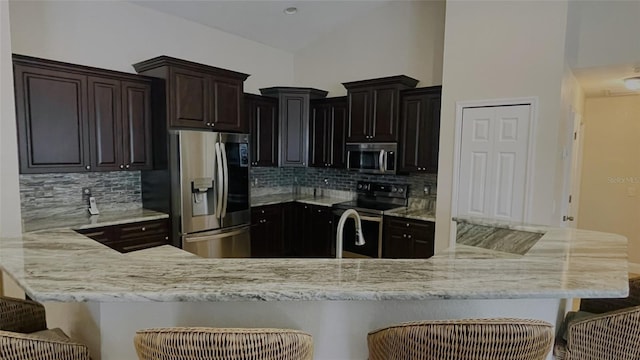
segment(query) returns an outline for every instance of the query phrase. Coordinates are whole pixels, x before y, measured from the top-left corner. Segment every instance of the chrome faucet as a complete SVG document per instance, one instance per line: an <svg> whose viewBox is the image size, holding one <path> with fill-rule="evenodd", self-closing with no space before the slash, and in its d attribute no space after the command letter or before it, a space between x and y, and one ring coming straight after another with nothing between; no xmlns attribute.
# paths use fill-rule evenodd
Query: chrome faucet
<svg viewBox="0 0 640 360"><path fill-rule="evenodd" d="M336 247L336 258L338 259L342 258L343 238L344 226L348 218L353 217L355 221L356 242L355 245L361 246L365 244L365 241L362 232L362 228L361 219L359 215L355 209L349 209L345 210L339 220L337 228Z"/></svg>

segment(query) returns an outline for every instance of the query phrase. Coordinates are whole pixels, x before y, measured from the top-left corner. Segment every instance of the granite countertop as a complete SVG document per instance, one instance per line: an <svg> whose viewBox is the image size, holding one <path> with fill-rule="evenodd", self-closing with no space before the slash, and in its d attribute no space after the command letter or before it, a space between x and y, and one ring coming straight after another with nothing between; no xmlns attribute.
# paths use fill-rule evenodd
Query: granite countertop
<svg viewBox="0 0 640 360"><path fill-rule="evenodd" d="M88 214L83 215L63 216L52 216L40 219L34 219L23 222L23 232L29 232L47 229L68 228L76 230L123 224L162 219L169 218L168 214L146 209L137 209L120 211L102 212L98 215L92 215Z"/></svg>
<svg viewBox="0 0 640 360"><path fill-rule="evenodd" d="M627 274L627 242L624 236L582 230L566 229L547 229L542 237L523 255L511 254L470 246L461 245L426 260L360 259L206 259L180 254L182 250L166 248L153 250L153 256L123 255L68 228L27 233L17 238L0 238L0 267L22 287L30 298L40 301L76 302L81 301L105 302L120 301L266 301L303 300L415 300L438 299L481 299L625 297L628 291Z"/></svg>
<svg viewBox="0 0 640 360"><path fill-rule="evenodd" d="M315 205L330 207L337 203L348 201L348 199L328 196L319 196L315 197L312 195L306 195L302 194L298 195L290 193L286 193L282 194L276 194L260 196L251 198L251 206L254 207L277 204L291 202L297 202Z"/></svg>
<svg viewBox="0 0 640 360"><path fill-rule="evenodd" d="M435 222L435 211L433 210L402 207L396 209L385 211L384 214L386 216L400 217L405 218L426 221Z"/></svg>

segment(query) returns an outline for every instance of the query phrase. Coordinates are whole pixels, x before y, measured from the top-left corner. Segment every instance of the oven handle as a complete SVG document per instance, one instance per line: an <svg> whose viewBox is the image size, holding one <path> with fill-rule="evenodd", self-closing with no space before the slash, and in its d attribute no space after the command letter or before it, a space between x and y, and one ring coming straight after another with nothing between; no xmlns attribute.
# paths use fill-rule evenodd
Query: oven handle
<svg viewBox="0 0 640 360"><path fill-rule="evenodd" d="M368 221L373 222L382 223L384 217L380 216L372 216L364 215L360 212L357 213L360 217L362 221ZM333 211L336 216L341 216L344 212L346 210L342 209L337 209Z"/></svg>
<svg viewBox="0 0 640 360"><path fill-rule="evenodd" d="M383 149L384 150L380 150L379 159L379 166L380 172L384 172L386 167L384 163L385 159L385 150Z"/></svg>

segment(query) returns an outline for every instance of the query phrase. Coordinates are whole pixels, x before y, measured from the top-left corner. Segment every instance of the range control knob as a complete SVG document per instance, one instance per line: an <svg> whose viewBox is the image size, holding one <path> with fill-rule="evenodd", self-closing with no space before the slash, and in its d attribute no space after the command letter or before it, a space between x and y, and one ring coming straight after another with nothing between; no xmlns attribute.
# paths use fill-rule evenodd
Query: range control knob
<svg viewBox="0 0 640 360"><path fill-rule="evenodd" d="M392 188L392 192L398 192L399 189L397 187L393 186Z"/></svg>
<svg viewBox="0 0 640 360"><path fill-rule="evenodd" d="M362 184L358 184L357 187L358 190L360 190L364 187L363 186Z"/></svg>
<svg viewBox="0 0 640 360"><path fill-rule="evenodd" d="M399 188L398 191L399 193L403 193L404 191L404 189L403 188Z"/></svg>

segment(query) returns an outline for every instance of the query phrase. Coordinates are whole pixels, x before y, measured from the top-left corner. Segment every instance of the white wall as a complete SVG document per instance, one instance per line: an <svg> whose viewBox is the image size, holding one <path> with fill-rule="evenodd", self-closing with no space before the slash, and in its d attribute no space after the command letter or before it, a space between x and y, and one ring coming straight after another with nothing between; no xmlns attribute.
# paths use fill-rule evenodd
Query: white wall
<svg viewBox="0 0 640 360"><path fill-rule="evenodd" d="M7 2L0 0L0 237L20 236L21 232L21 214L19 192L16 129L11 56L11 46L9 16L9 7ZM0 294L18 297L23 297L24 293L15 283L4 274L0 274Z"/></svg>
<svg viewBox="0 0 640 360"><path fill-rule="evenodd" d="M571 68L584 68L636 63L640 58L640 41L637 36L640 32L640 1L593 1L571 0L569 8L568 37L568 53L567 59Z"/></svg>
<svg viewBox="0 0 640 360"><path fill-rule="evenodd" d="M629 261L640 265L640 161L638 157L640 150L640 95L588 98L585 102L584 122L585 126L584 153L582 182L578 224L580 228L622 234L628 238Z"/></svg>
<svg viewBox="0 0 640 360"><path fill-rule="evenodd" d="M306 47L296 52L294 59L295 72L294 81L296 85L314 87L329 91L331 96L346 95L346 90L340 83L350 81L404 74L420 80L419 86L442 85L442 61L444 38L444 21L445 1L396 1L375 9L365 14L321 37Z"/></svg>
<svg viewBox="0 0 640 360"><path fill-rule="evenodd" d="M166 55L251 74L245 83L245 91L259 93L258 88L279 85L291 85L293 81L293 55L283 51L173 16L121 1L10 1L12 49L15 53L134 73L131 64L160 55Z"/></svg>
<svg viewBox="0 0 640 360"><path fill-rule="evenodd" d="M456 101L522 97L538 97L539 101L535 151L532 212L530 222L541 224L556 224L558 217L558 206L554 206L557 182L556 164L560 159L557 132L561 116L561 88L564 68L565 34L567 18L567 3L563 1L550 2L530 1L494 1L455 1L447 3L446 15L441 126L440 136L436 240L436 251L447 245L451 229L451 205L452 195L455 113Z"/></svg>

